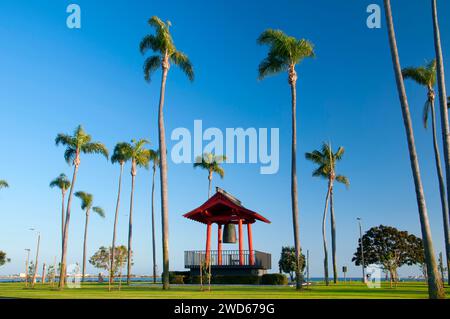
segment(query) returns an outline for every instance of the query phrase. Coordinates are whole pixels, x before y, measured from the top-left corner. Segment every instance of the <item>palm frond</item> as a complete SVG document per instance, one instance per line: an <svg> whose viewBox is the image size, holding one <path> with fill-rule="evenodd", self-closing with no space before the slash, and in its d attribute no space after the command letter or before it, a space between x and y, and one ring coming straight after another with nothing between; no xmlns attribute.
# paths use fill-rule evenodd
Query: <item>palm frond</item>
<svg viewBox="0 0 450 319"><path fill-rule="evenodd" d="M69 164L72 164L76 156L76 149L75 149L72 147L67 147L64 153L64 157L65 161Z"/></svg>
<svg viewBox="0 0 450 319"><path fill-rule="evenodd" d="M61 144L61 145L66 146L76 147L76 143L73 138L72 136L66 134L60 133L59 133L55 139L55 143L57 146Z"/></svg>
<svg viewBox="0 0 450 319"><path fill-rule="evenodd" d="M117 163L122 164L126 162L130 159L130 154L131 146L129 143L123 142L119 142L121 143L117 143L114 149L113 154L111 157L111 161L113 164Z"/></svg>
<svg viewBox="0 0 450 319"><path fill-rule="evenodd" d="M9 183L8 185L7 181L3 180L0 180L0 189L3 188L9 188Z"/></svg>
<svg viewBox="0 0 450 319"><path fill-rule="evenodd" d="M161 42L159 38L154 35L146 35L141 41L139 47L141 54L145 54L148 50L151 50L155 52L158 52L161 46Z"/></svg>
<svg viewBox="0 0 450 319"><path fill-rule="evenodd" d="M161 67L161 57L156 55L153 55L145 60L143 69L144 71L144 77L147 82L150 82L151 78L151 74L152 74L158 69Z"/></svg>
<svg viewBox="0 0 450 319"><path fill-rule="evenodd" d="M83 210L87 210L91 208L93 200L93 195L82 191L77 191L74 195L80 199L81 201L81 207Z"/></svg>
<svg viewBox="0 0 450 319"><path fill-rule="evenodd" d="M424 105L423 112L423 124L425 129L427 128L428 124L428 117L431 110L432 104L432 103L428 98Z"/></svg>
<svg viewBox="0 0 450 319"><path fill-rule="evenodd" d="M334 158L337 160L335 161L340 161L342 158L345 152L345 151L344 147L340 146L342 147L339 147L337 151L334 155Z"/></svg>
<svg viewBox="0 0 450 319"><path fill-rule="evenodd" d="M341 175L337 175L336 177L336 181L343 184L347 187L349 187L350 183L348 178L345 176Z"/></svg>
<svg viewBox="0 0 450 319"><path fill-rule="evenodd" d="M416 68L412 67L408 67L403 69L402 70L402 74L405 79L410 79L423 86L428 86L430 81L429 77L429 73L426 68L422 67L418 67Z"/></svg>
<svg viewBox="0 0 450 319"><path fill-rule="evenodd" d="M108 161L109 155L109 153L105 145L99 142L94 142L90 143L87 143L82 145L81 148L80 148L83 153L90 154L99 154L103 155Z"/></svg>
<svg viewBox="0 0 450 319"><path fill-rule="evenodd" d="M96 206L97 207L93 207L92 210L100 216L100 217L105 218L105 210L104 212L103 208Z"/></svg>
<svg viewBox="0 0 450 319"><path fill-rule="evenodd" d="M320 151L316 150L313 150L315 151L305 153L305 158L317 164L322 165L325 163L326 159L324 155Z"/></svg>
<svg viewBox="0 0 450 319"><path fill-rule="evenodd" d="M170 57L172 61L175 65L179 66L181 70L185 73L189 80L192 81L194 80L194 74L193 67L188 57L183 52L177 51L170 56Z"/></svg>
<svg viewBox="0 0 450 319"><path fill-rule="evenodd" d="M70 187L71 183L70 181L64 173L62 173L56 178L50 182L49 187L53 188L56 187L64 191L68 189Z"/></svg>

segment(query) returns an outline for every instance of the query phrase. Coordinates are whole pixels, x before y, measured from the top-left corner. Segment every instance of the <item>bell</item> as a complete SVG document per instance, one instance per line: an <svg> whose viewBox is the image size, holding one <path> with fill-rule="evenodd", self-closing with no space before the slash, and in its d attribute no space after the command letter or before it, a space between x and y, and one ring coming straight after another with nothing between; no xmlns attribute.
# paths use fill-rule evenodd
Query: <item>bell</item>
<svg viewBox="0 0 450 319"><path fill-rule="evenodd" d="M237 242L236 238L236 234L235 225L233 224L226 224L224 229L223 238L223 243L235 243Z"/></svg>

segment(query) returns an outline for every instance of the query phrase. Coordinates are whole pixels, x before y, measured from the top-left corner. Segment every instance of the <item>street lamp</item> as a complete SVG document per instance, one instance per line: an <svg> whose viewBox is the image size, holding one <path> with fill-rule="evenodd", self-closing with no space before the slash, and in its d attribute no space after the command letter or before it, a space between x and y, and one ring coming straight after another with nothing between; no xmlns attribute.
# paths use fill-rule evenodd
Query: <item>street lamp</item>
<svg viewBox="0 0 450 319"><path fill-rule="evenodd" d="M26 266L25 273L25 287L28 287L28 270L29 264L30 248L29 250L28 248L23 250L27 251L27 254L25 266Z"/></svg>
<svg viewBox="0 0 450 319"><path fill-rule="evenodd" d="M366 283L365 269L364 250L362 238L362 230L361 221L362 219L358 217L357 220L358 220L360 237L361 253L361 258L362 264L361 262L362 270L362 282L365 283Z"/></svg>
<svg viewBox="0 0 450 319"><path fill-rule="evenodd" d="M40 233L41 232L37 231L38 236L37 239L37 247L35 263L34 272L32 281L31 285L33 289L35 284L38 268L39 249L40 247ZM35 231L35 229L33 228L28 229L31 231Z"/></svg>

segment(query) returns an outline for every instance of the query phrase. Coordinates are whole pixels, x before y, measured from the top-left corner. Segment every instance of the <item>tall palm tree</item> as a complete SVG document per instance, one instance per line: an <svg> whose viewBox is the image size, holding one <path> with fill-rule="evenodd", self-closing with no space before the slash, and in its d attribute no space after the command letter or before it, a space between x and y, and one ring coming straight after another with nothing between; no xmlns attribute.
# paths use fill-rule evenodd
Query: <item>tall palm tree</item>
<svg viewBox="0 0 450 319"><path fill-rule="evenodd" d="M87 244L87 237L89 221L90 211L91 209L101 217L104 218L105 216L104 210L100 207L92 207L93 203L93 195L82 191L75 192L76 197L80 198L81 202L81 207L85 212L85 223L84 236L83 253L82 276L82 280L84 283L85 275L86 260Z"/></svg>
<svg viewBox="0 0 450 319"><path fill-rule="evenodd" d="M129 222L128 245L127 275L127 283L129 286L131 277L132 257L132 229L133 224L132 220L133 216L133 205L134 197L135 179L137 172L137 167L144 167L148 169L149 165L150 155L150 150L143 148L149 143L146 139L141 139L137 141L133 139L129 149L128 156L131 161L131 174L132 178L131 189L130 203Z"/></svg>
<svg viewBox="0 0 450 319"><path fill-rule="evenodd" d="M64 224L65 220L64 216L65 212L65 195L71 184L69 180L66 175L62 173L58 177L51 181L49 186L52 188L56 187L60 189L62 197L61 210L61 243L63 243L64 229Z"/></svg>
<svg viewBox="0 0 450 319"><path fill-rule="evenodd" d="M0 189L4 188L8 188L9 186L10 185L6 182L8 181L2 180L0 180Z"/></svg>
<svg viewBox="0 0 450 319"><path fill-rule="evenodd" d="M279 30L268 29L261 34L257 40L260 45L269 45L269 51L267 57L259 64L259 79L262 79L269 75L284 72L288 72L288 80L291 90L292 124L291 169L291 194L295 250L297 263L296 276L296 289L302 289L301 264L301 251L299 234L297 177L296 168L297 133L296 120L296 90L297 74L295 68L297 64L301 63L303 59L314 56L313 44L305 39L298 40L295 37L289 36Z"/></svg>
<svg viewBox="0 0 450 319"><path fill-rule="evenodd" d="M444 179L444 174L442 168L439 147L437 138L436 125L435 102L435 96L434 87L436 83L436 60L432 60L428 65L415 68L414 67L404 68L402 72L404 78L413 80L420 85L425 87L427 90L427 100L426 100L423 112L423 123L425 128L427 128L429 114L431 114L432 130L433 143L435 159L435 163L438 177L439 188L441 203L441 207L443 218L447 263L447 267L450 268L450 239L449 224L448 205L446 195L446 187Z"/></svg>
<svg viewBox="0 0 450 319"><path fill-rule="evenodd" d="M150 157L150 161L153 163L152 168L153 172L152 177L151 206L152 238L152 248L153 270L153 282L156 283L157 270L156 259L156 245L155 222L154 203L155 187L155 183L156 169L160 163L160 158L159 151L151 150L149 152Z"/></svg>
<svg viewBox="0 0 450 319"><path fill-rule="evenodd" d="M140 44L140 50L143 55L150 50L157 54L148 57L145 61L143 69L145 79L149 81L152 74L161 67L162 74L158 115L159 144L160 160L161 205L162 223L163 264L163 289L169 289L169 243L168 214L169 216L168 203L167 168L167 153L163 112L166 82L168 73L171 63L177 65L187 76L192 82L194 78L194 73L192 65L187 55L176 49L169 29L171 25L170 21L164 22L155 15L149 19L148 24L155 29L155 34L151 34L144 37Z"/></svg>
<svg viewBox="0 0 450 319"><path fill-rule="evenodd" d="M87 154L101 154L108 160L108 150L102 143L96 142L92 142L91 136L85 132L80 124L74 131L73 135L69 135L61 133L57 135L55 141L56 145L60 144L66 147L64 158L68 164L72 164L74 167L66 211L61 259L59 287L64 289L66 268L67 250L68 234L70 220L71 206L74 188L80 163L80 156L82 153Z"/></svg>
<svg viewBox="0 0 450 319"><path fill-rule="evenodd" d="M129 160L130 148L130 144L122 142L123 143L117 143L114 149L113 154L111 157L111 161L113 164L118 163L120 166L120 171L118 185L118 189L116 205L113 232L111 254L110 269L109 284L110 288L114 280L114 276L115 246L117 229L118 217L120 202L121 190L123 170L125 163Z"/></svg>
<svg viewBox="0 0 450 319"><path fill-rule="evenodd" d="M211 153L206 153L202 156L198 156L193 164L194 168L199 167L208 171L208 179L209 183L208 192L208 199L211 195L212 183L213 173L218 174L222 179L225 173L222 167L220 166L227 158L223 155L215 155Z"/></svg>
<svg viewBox="0 0 450 319"><path fill-rule="evenodd" d="M450 104L450 99L446 102L447 95L445 81L445 74L442 50L440 35L440 31L437 10L437 4L436 0L432 0L432 11L433 23L434 37L437 71L437 81L438 85L441 116L441 128L443 141L444 157L446 173L447 191L447 203L450 203L450 130L448 116L448 107ZM447 264L449 264L449 260L448 249L447 252ZM447 282L450 284L450 275Z"/></svg>
<svg viewBox="0 0 450 319"><path fill-rule="evenodd" d="M328 262L326 237L325 226L328 203L330 203L330 207L332 231L332 248L333 270L333 275L334 283L337 283L338 279L336 251L336 227L333 200L333 193L334 181L344 184L344 185L349 186L349 179L345 176L336 174L336 163L341 160L345 151L343 147L339 147L337 151L334 153L331 146L331 143L323 143L321 150L315 150L312 152L304 154L307 159L320 166L312 172L314 177L322 177L328 181L328 185L322 224L322 232L324 244L324 255L325 253L324 263L325 281L328 286Z"/></svg>
<svg viewBox="0 0 450 319"><path fill-rule="evenodd" d="M431 232L425 199L416 149L411 119L407 97L402 74L395 33L391 5L389 0L384 0L386 23L388 27L388 36L396 81L406 135L410 157L411 166L415 188L423 241L425 258L427 268L429 297L433 299L446 297L440 280L433 247Z"/></svg>

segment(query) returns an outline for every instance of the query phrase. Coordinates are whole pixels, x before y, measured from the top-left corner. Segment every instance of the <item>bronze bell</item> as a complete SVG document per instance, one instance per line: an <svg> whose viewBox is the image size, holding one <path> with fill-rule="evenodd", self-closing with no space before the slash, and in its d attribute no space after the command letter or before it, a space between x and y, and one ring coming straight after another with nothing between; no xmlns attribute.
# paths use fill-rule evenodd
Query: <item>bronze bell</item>
<svg viewBox="0 0 450 319"><path fill-rule="evenodd" d="M223 243L235 243L237 242L236 235L235 225L233 224L226 224L224 228L223 239Z"/></svg>

